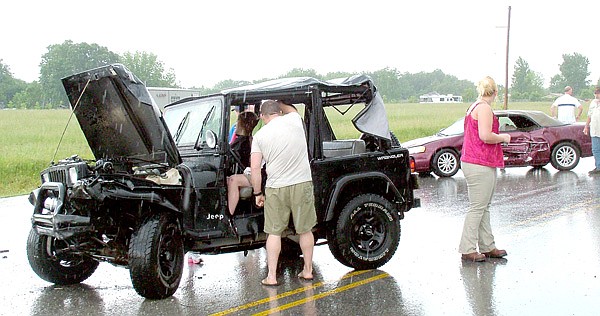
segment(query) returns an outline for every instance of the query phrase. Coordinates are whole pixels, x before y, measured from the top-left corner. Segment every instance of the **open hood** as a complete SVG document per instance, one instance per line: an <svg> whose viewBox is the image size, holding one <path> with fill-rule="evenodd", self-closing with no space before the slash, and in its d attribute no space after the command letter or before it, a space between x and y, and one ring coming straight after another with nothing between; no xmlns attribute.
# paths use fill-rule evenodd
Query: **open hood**
<svg viewBox="0 0 600 316"><path fill-rule="evenodd" d="M182 162L179 154L158 107L154 102L143 83L121 64L112 64L73 75L62 79L63 84L75 115L93 153L97 159L126 159L135 165L141 165L150 163L167 164L172 168Z"/></svg>

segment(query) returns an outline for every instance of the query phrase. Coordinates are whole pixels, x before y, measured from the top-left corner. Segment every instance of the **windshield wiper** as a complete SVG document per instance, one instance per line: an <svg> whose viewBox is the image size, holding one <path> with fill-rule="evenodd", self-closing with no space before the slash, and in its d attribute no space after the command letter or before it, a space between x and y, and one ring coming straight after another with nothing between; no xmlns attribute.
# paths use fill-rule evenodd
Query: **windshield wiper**
<svg viewBox="0 0 600 316"><path fill-rule="evenodd" d="M174 138L176 145L178 145L183 133L184 128L188 121L190 116L190 112L187 112L186 114L178 126L176 133L174 137Z"/></svg>
<svg viewBox="0 0 600 316"><path fill-rule="evenodd" d="M203 134L204 129L208 120L212 115L213 112L215 108L215 106L213 105L207 114L202 123L202 125L199 133L196 140L194 147L194 149L199 150L200 150L201 147L200 147L199 143Z"/></svg>

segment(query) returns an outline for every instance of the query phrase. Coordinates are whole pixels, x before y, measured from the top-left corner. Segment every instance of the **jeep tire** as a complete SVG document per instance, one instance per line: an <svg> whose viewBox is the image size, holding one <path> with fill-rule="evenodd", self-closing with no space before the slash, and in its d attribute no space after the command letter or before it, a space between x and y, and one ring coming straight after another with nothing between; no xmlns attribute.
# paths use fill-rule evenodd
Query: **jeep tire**
<svg viewBox="0 0 600 316"><path fill-rule="evenodd" d="M374 194L361 194L352 199L345 205L340 214L337 223L334 228L329 231L328 241L331 252L338 261L347 266L360 270L377 268L388 262L394 254L398 246L400 235L400 221L398 213L390 202L381 196Z"/></svg>
<svg viewBox="0 0 600 316"><path fill-rule="evenodd" d="M165 213L154 215L146 219L134 233L131 238L129 249L129 266L133 287L139 295L151 299L162 299L172 296L178 288L182 276L183 266L184 250L181 230L178 221Z"/></svg>
<svg viewBox="0 0 600 316"><path fill-rule="evenodd" d="M80 255L73 254L72 252L66 252L61 255L59 250L70 247L66 242L47 235L39 235L33 227L30 231L27 242L27 255L29 263L33 271L41 278L46 281L59 285L67 285L80 283L90 277L95 271L99 263L91 258Z"/></svg>

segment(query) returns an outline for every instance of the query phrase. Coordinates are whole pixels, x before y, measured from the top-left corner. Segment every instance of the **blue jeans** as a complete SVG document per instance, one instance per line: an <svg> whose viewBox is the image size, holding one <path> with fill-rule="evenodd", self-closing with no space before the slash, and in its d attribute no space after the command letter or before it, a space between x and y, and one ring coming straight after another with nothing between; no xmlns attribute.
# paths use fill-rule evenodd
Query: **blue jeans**
<svg viewBox="0 0 600 316"><path fill-rule="evenodd" d="M592 142L592 153L595 160L595 168L598 170L600 170L600 137L594 136L592 138L591 136Z"/></svg>

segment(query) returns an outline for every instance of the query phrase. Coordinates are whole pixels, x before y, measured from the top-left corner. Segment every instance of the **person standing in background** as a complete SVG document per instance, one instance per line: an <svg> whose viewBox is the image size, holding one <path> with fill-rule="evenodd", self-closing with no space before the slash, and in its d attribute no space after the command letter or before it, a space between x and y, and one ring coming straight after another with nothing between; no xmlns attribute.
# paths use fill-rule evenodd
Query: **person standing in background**
<svg viewBox="0 0 600 316"><path fill-rule="evenodd" d="M579 101L579 100L572 96L573 90L571 86L566 86L564 90L565 94L557 98L551 106L551 116L556 118L560 121L568 124L576 122L580 118L583 111L583 107ZM577 108L577 113L575 116L575 111Z"/></svg>
<svg viewBox="0 0 600 316"><path fill-rule="evenodd" d="M510 134L499 134L499 121L492 111L491 105L497 96L498 92L497 86L494 80L489 76L479 81L477 88L479 98L467 110L464 122L464 139L461 158L461 168L465 176L468 190L469 206L464 223L462 235L459 246L462 260L469 261L485 261L486 257L499 258L506 256L508 252L496 248L490 222L490 214L489 209L495 188L497 175L497 168L504 168L503 154L501 144L510 142Z"/></svg>
<svg viewBox="0 0 600 316"><path fill-rule="evenodd" d="M595 168L589 172L589 175L600 175L600 87L596 87L594 92L595 98L590 103L588 113L588 117L584 128L583 133L591 136L592 142L592 152L595 162Z"/></svg>

